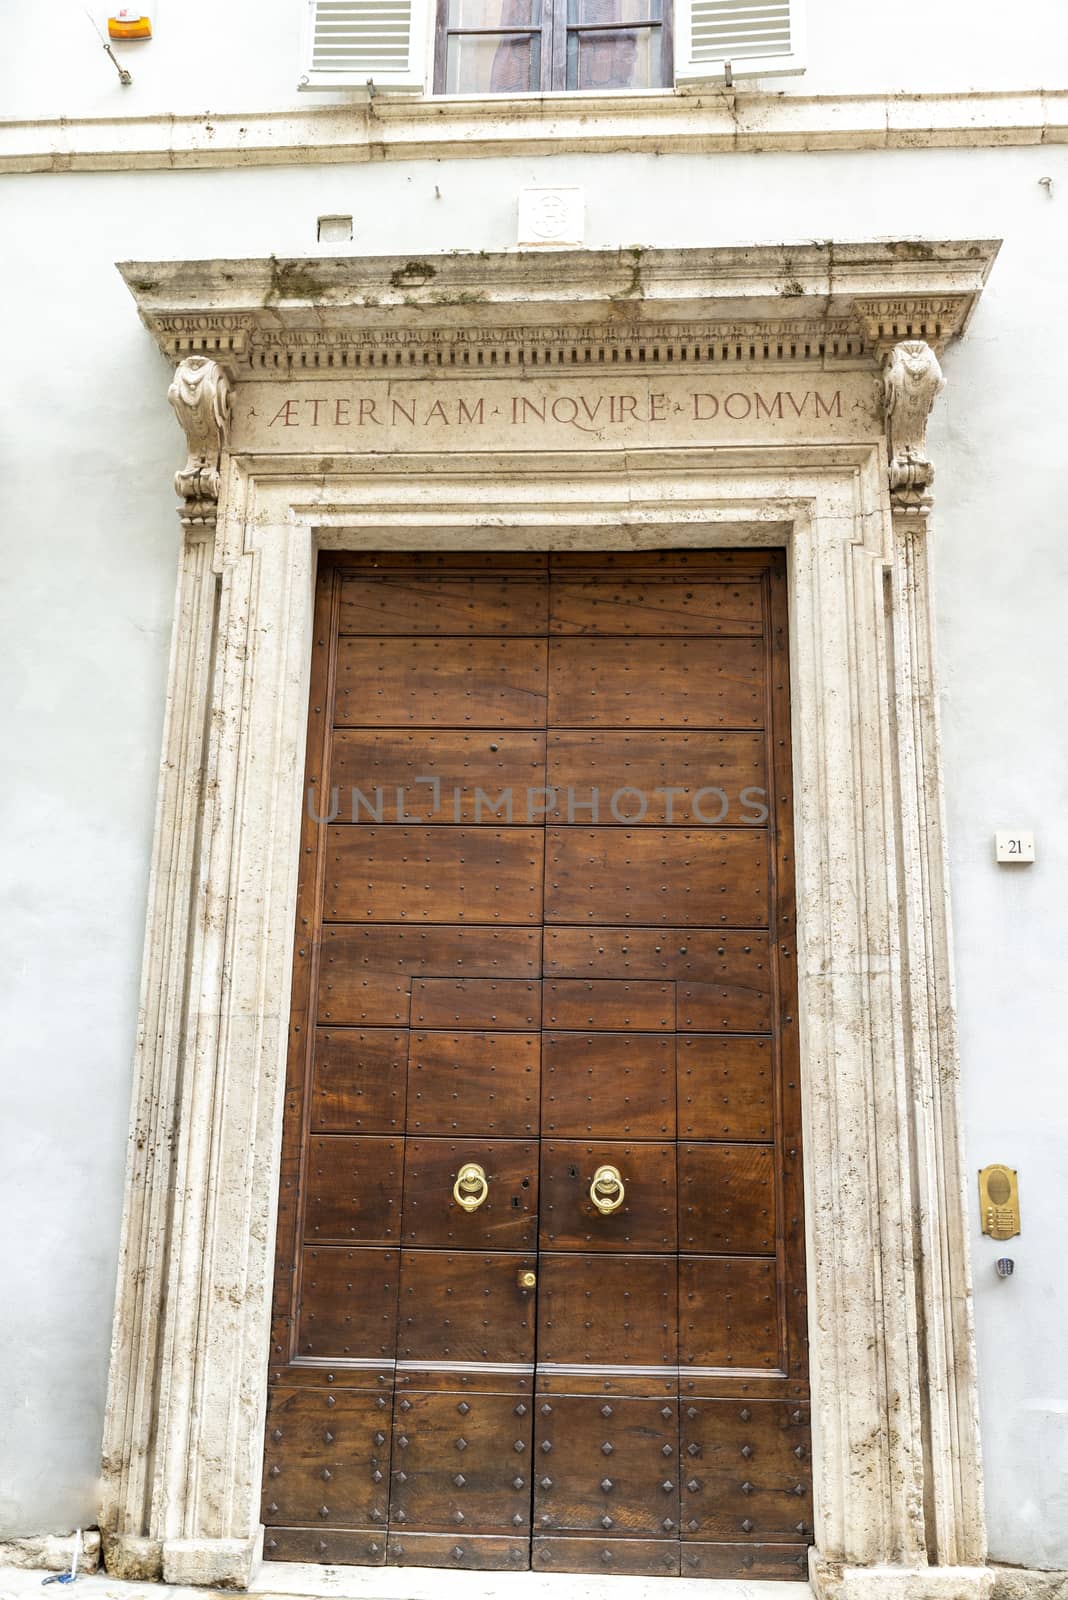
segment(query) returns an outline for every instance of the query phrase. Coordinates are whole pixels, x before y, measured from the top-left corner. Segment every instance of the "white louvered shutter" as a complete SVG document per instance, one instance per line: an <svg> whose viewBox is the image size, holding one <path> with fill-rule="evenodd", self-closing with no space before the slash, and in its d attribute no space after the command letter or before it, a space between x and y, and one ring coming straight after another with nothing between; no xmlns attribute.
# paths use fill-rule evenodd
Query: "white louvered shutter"
<svg viewBox="0 0 1068 1600"><path fill-rule="evenodd" d="M793 73L803 71L802 11L804 0L676 0L676 80L681 83L724 79L726 64L730 63L732 78Z"/></svg>
<svg viewBox="0 0 1068 1600"><path fill-rule="evenodd" d="M304 72L299 85L306 89L365 88L370 81L376 90L398 89L421 92L426 87L433 0L309 0Z"/></svg>

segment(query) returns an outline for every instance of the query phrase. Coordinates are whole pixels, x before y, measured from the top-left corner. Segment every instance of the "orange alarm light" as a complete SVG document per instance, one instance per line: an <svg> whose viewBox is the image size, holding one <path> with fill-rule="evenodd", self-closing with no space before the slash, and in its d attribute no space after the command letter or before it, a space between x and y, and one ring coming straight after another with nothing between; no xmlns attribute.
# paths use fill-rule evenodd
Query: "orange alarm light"
<svg viewBox="0 0 1068 1600"><path fill-rule="evenodd" d="M151 39L152 35L151 21L148 17L129 8L121 8L108 17L108 35L111 40L123 41Z"/></svg>

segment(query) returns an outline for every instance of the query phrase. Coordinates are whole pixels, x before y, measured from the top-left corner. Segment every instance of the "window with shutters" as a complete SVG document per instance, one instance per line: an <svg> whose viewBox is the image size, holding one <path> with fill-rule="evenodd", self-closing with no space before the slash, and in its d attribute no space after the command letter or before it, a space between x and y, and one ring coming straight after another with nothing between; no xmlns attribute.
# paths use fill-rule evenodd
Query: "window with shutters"
<svg viewBox="0 0 1068 1600"><path fill-rule="evenodd" d="M520 95L558 91L638 91L746 77L801 71L801 0L310 0L306 65L302 88L396 90L454 95Z"/></svg>
<svg viewBox="0 0 1068 1600"><path fill-rule="evenodd" d="M670 86L673 81L669 0L439 0L434 90L449 94L510 94L564 90L637 90Z"/></svg>

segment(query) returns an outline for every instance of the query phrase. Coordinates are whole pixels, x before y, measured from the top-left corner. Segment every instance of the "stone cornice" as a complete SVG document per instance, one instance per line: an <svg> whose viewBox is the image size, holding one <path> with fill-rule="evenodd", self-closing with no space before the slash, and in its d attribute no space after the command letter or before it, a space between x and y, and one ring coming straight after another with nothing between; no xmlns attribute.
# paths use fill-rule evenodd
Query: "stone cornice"
<svg viewBox="0 0 1068 1600"><path fill-rule="evenodd" d="M215 168L498 156L649 151L657 154L1026 146L1068 142L1068 90L833 96L751 93L739 88L732 93L567 94L501 99L390 97L325 106L311 104L284 110L113 118L58 118L0 121L0 172L51 172Z"/></svg>
<svg viewBox="0 0 1068 1600"><path fill-rule="evenodd" d="M427 256L122 263L120 268L146 325L170 360L203 355L226 365L234 376L364 371L471 375L478 369L623 365L766 364L871 365L902 340L924 340L937 351L964 330L998 250L992 241L900 241L712 249L472 253Z"/></svg>

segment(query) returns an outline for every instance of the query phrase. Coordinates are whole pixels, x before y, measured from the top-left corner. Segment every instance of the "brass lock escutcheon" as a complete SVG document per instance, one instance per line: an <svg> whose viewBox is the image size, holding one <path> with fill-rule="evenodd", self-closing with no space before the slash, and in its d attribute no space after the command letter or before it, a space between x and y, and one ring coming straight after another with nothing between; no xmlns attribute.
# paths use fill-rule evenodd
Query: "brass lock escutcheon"
<svg viewBox="0 0 1068 1600"><path fill-rule="evenodd" d="M595 1173L589 1191L591 1201L601 1214L609 1214L617 1210L623 1203L625 1195L625 1187L619 1170L613 1165L602 1165Z"/></svg>
<svg viewBox="0 0 1068 1600"><path fill-rule="evenodd" d="M474 1212L483 1204L488 1195L488 1182L484 1168L476 1163L468 1163L460 1169L453 1188L453 1197L457 1204L467 1212Z"/></svg>

